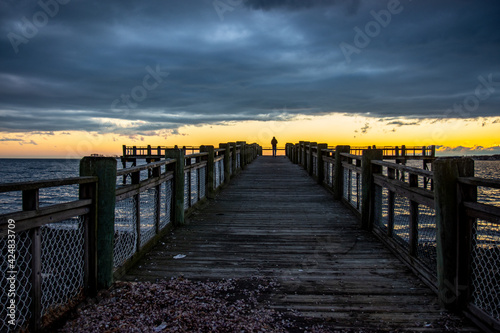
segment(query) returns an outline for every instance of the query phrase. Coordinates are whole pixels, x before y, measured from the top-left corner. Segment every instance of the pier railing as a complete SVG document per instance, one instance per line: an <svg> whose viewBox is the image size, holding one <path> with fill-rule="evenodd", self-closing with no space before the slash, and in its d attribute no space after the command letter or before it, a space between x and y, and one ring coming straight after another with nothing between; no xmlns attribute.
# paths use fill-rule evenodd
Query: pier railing
<svg viewBox="0 0 500 333"><path fill-rule="evenodd" d="M353 150L348 146L329 147L325 144L301 142L297 144L287 144L286 153L290 160L300 165L321 184L333 192L335 198L345 203L358 217L362 228L372 231L383 242L429 286L437 293L443 306L458 311L464 311L485 331L496 332L500 330L500 268L500 207L478 201L478 189L500 189L500 181L474 178L474 162L468 158L435 159L433 147L408 150L403 147L385 147L381 150L374 147ZM422 169L405 165L408 160L422 160Z"/></svg>
<svg viewBox="0 0 500 333"><path fill-rule="evenodd" d="M116 158L96 157L84 157L80 163L80 177L45 181L5 184L0 184L0 193L22 192L22 206L17 211L0 216L0 248L2 252L1 270L7 273L0 276L0 296L4 307L0 308L0 331L22 331L28 328L34 332L48 327L88 295L93 295L100 289L109 287L115 278L123 274L168 231L184 223L185 216L208 198L213 198L217 191L256 157L259 151L259 145L240 142L219 144L219 148L204 146L197 148L197 153L186 155L184 149L166 149L162 159L149 155L143 158L151 163L118 169ZM76 199L40 207L38 194L46 188L69 187Z"/></svg>
<svg viewBox="0 0 500 333"><path fill-rule="evenodd" d="M473 177L458 177L458 195L460 199L458 206L458 230L459 240L458 245L461 256L457 259L459 267L459 283L457 297L460 302L467 307L468 311L478 318L494 331L500 331L500 220L500 207L484 203L479 193L481 189L487 191L500 189L500 181Z"/></svg>
<svg viewBox="0 0 500 333"><path fill-rule="evenodd" d="M0 216L0 247L2 255L0 282L0 290L2 305L0 309L0 331L22 331L30 323L30 330L34 331L59 317L64 310L75 305L96 288L95 273L95 239L91 236L95 233L96 217L95 205L97 177L78 177L73 178L49 180L0 185L0 193L21 193L22 199L16 212ZM68 201L48 206L40 206L40 194L48 189L72 187L75 200Z"/></svg>

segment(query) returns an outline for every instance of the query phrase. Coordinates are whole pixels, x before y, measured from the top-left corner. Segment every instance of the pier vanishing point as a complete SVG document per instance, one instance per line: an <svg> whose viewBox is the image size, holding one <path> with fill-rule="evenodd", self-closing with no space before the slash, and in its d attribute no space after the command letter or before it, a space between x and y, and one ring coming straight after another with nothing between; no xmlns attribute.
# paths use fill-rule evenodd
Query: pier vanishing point
<svg viewBox="0 0 500 333"><path fill-rule="evenodd" d="M81 177L64 180L0 185L0 192L22 191L23 211L0 216L0 236L5 237L8 220L15 220L31 257L20 254L21 265L28 267L23 291L31 302L19 311L19 326L36 331L50 325L48 319L59 315L61 304L74 304L117 281L155 281L179 276L195 280L246 279L261 277L274 279L281 285L268 296L272 309L294 312L338 330L360 329L386 331L441 332L448 323L469 319L449 330L467 332L498 331L499 273L490 267L498 261L498 239L477 236L497 230L500 216L497 208L477 202L477 186L500 188L500 182L473 177L473 161L466 159L436 159L433 147L335 147L307 142L286 145L284 156L262 156L262 147L240 142L201 147L191 154L178 148L124 147L123 169L117 169L117 159L93 156L81 160ZM62 293L61 283L75 287L50 305L43 296L42 281L46 276L43 251L51 251L51 255L60 255L66 246L82 247L81 258L68 258L68 264L57 263L61 269L80 270L79 277L61 272L50 287L51 293ZM49 207L39 207L38 190L69 184L80 186L78 200ZM64 241L64 246L41 247L44 241ZM406 166L408 160L418 160L422 168ZM75 246L68 235L82 238ZM144 166L136 162L141 159L148 160ZM40 276L32 276L33 271L42 272Z"/></svg>

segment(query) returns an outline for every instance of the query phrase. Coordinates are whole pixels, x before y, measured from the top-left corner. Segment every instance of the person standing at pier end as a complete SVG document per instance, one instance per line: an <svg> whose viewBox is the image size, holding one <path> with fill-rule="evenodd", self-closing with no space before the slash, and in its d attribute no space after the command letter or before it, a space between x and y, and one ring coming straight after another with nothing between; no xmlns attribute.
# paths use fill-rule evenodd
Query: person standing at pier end
<svg viewBox="0 0 500 333"><path fill-rule="evenodd" d="M278 142L274 136L273 139L271 141L273 156L274 157L276 157L277 153L277 144Z"/></svg>

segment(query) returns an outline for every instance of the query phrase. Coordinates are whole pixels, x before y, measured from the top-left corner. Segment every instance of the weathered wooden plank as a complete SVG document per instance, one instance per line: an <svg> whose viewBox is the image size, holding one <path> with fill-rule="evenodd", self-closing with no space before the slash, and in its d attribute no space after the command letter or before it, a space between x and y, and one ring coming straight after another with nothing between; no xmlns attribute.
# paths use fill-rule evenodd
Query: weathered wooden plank
<svg viewBox="0 0 500 333"><path fill-rule="evenodd" d="M344 328L363 325L375 328L429 332L436 331L423 325L439 320L442 316L435 294L423 283L371 233L360 230L353 214L338 201L334 201L331 194L307 175L307 171L283 158L259 157L240 174L201 211L196 212L187 219L188 224L173 231L122 279L130 281L153 281L182 275L191 279L249 278L253 276L275 277L282 286L270 297L271 306L285 311L295 310L309 317L335 322L335 327ZM186 257L176 260L172 258L183 253Z"/></svg>

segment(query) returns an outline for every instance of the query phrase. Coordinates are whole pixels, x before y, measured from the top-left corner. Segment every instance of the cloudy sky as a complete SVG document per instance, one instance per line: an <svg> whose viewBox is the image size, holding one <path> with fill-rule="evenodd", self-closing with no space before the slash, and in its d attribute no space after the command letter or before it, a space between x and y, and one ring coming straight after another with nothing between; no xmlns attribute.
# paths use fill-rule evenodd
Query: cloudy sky
<svg viewBox="0 0 500 333"><path fill-rule="evenodd" d="M56 148L56 142L83 135L100 137L99 142L132 140L181 135L188 136L197 129L243 125L254 131L260 126L275 129L290 125L288 131L309 126L304 122L322 119L335 131L336 119L350 126L352 135L343 141L354 140L382 128L388 133L404 135L404 128L447 127L450 133L443 135L433 130L435 139L453 137L455 141L442 143L449 146L488 147L491 151L500 145L500 140L490 137L500 129L500 2L493 0L474 1L464 0L423 1L303 0L148 0L144 1L116 0L100 1L86 0L0 0L0 149L6 151L14 147L43 146L43 139ZM483 139L466 140L461 144L454 135L462 126L481 131Z"/></svg>

